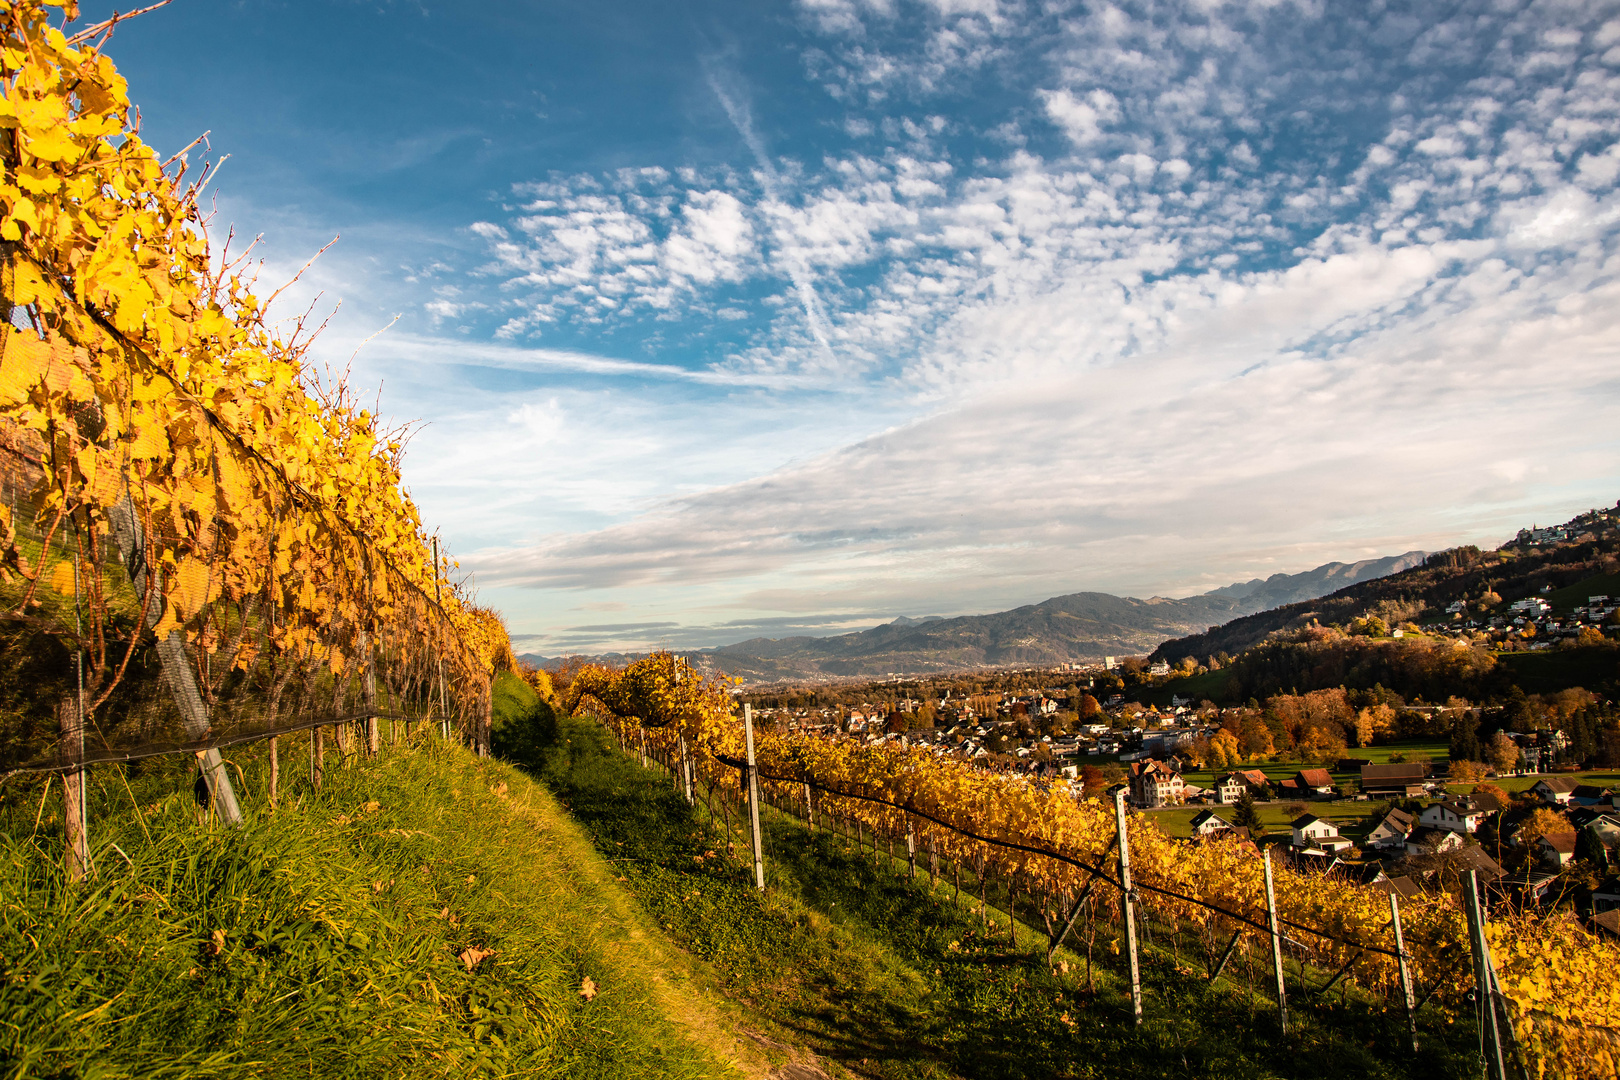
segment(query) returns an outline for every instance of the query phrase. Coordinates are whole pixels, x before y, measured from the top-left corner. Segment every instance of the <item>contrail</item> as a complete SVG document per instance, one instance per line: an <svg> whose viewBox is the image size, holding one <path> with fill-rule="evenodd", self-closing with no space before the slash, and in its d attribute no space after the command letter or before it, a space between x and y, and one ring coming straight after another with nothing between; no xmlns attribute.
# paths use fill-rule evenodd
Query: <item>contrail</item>
<svg viewBox="0 0 1620 1080"><path fill-rule="evenodd" d="M727 92L718 79L712 65L705 63L705 75L709 85L755 158L763 176L766 196L777 201L780 188L779 175L752 123L750 112L746 104ZM810 332L830 359L832 353L827 323L814 288L810 268L796 245L785 245L782 252L786 270L800 301Z"/></svg>

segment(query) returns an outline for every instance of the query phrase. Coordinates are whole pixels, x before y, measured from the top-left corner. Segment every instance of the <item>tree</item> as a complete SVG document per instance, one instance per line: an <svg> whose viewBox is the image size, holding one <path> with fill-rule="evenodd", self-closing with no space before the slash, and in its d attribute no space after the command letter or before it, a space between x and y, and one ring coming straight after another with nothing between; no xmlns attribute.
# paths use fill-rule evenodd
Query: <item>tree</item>
<svg viewBox="0 0 1620 1080"><path fill-rule="evenodd" d="M1252 838L1259 840L1266 834L1252 793L1246 791L1235 805L1233 821L1235 826L1248 829Z"/></svg>
<svg viewBox="0 0 1620 1080"><path fill-rule="evenodd" d="M1595 829L1588 827L1580 832L1577 838L1574 858L1586 863L1592 868L1600 872L1607 869L1609 862L1608 852Z"/></svg>
<svg viewBox="0 0 1620 1080"><path fill-rule="evenodd" d="M1487 760L1499 774L1510 772L1518 762L1520 754L1518 745L1505 731L1497 731L1490 741L1487 750Z"/></svg>
<svg viewBox="0 0 1620 1080"><path fill-rule="evenodd" d="M1461 758L1451 760L1447 773L1448 779L1453 783L1460 783L1477 784L1485 779L1488 773L1487 767L1483 763Z"/></svg>
<svg viewBox="0 0 1620 1080"><path fill-rule="evenodd" d="M1477 713L1471 710L1459 715L1454 723L1449 749L1450 757L1454 762L1458 760L1481 761L1484 753L1478 737L1479 721Z"/></svg>
<svg viewBox="0 0 1620 1080"><path fill-rule="evenodd" d="M1517 839L1528 849L1533 849L1534 845L1544 836L1570 831L1569 821L1561 815L1545 807L1538 807L1531 812L1516 832Z"/></svg>

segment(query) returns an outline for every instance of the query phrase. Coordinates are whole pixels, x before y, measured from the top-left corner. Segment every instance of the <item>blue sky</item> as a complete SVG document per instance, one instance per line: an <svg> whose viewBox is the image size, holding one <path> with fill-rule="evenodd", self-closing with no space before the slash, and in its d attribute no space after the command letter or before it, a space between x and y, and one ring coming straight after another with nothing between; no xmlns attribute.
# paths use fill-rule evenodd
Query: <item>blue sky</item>
<svg viewBox="0 0 1620 1080"><path fill-rule="evenodd" d="M263 234L264 280L278 285L334 234L343 237L289 293L284 310L341 304L319 353L380 393L386 415L419 422L406 473L413 494L528 652L712 645L763 634L834 632L906 615L994 610L1080 589L1175 596L1275 571L1503 536L1620 497L1620 145L1620 3L1048 3L977 0L801 0L795 3L175 3L119 29L110 46L159 149L175 150L206 129L219 158L217 233Z"/></svg>

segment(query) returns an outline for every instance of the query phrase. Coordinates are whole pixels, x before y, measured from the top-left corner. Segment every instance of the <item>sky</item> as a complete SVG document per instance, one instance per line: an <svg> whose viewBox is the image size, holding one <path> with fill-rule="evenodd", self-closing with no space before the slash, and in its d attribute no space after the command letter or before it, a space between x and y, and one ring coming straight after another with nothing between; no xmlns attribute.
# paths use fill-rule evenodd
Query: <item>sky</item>
<svg viewBox="0 0 1620 1080"><path fill-rule="evenodd" d="M278 313L333 312L315 354L412 431L405 483L485 602L503 611L520 652L544 654L719 645L757 636L836 633L908 616L994 611L1080 590L1179 596L1262 575L1464 542L1492 543L1620 496L1620 2L1211 0L1087 3L985 0L440 3L433 0L180 0L120 27L108 47L142 109L143 138L168 154L209 133L187 161L224 160L210 186L214 241L257 237L266 294L340 236L279 300Z"/></svg>

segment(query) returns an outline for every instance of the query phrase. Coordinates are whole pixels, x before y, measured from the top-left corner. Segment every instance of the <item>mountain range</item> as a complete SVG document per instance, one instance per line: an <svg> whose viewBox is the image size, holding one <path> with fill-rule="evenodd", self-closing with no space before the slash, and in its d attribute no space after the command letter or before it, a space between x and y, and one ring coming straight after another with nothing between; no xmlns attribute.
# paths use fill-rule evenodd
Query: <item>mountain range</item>
<svg viewBox="0 0 1620 1080"><path fill-rule="evenodd" d="M1351 563L1333 562L1296 575L1281 574L1226 586L1201 595L1179 599L1122 597L1100 592L1079 592L998 613L952 617L899 618L871 629L829 637L757 638L697 653L720 670L752 682L881 676L899 672L913 674L999 666L1030 666L1099 661L1107 655L1145 655L1169 639L1197 633L1242 616L1317 597L1421 564L1427 553L1414 551L1400 555ZM542 666L556 665L545 657L527 656Z"/></svg>

